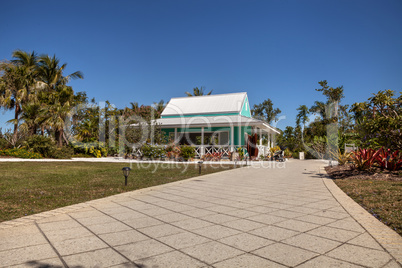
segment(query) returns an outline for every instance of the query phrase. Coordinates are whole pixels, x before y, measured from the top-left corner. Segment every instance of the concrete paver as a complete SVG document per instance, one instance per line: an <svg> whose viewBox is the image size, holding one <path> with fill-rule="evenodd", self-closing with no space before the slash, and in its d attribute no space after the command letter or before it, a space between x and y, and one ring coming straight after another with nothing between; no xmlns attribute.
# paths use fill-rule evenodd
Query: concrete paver
<svg viewBox="0 0 402 268"><path fill-rule="evenodd" d="M402 238L365 211L348 197L329 179L322 175L324 162L292 160L263 167L255 166L197 177L192 179L121 194L18 219L0 224L0 267L43 267L47 265L54 267L254 267L381 267L388 268L401 267L402 253Z"/></svg>

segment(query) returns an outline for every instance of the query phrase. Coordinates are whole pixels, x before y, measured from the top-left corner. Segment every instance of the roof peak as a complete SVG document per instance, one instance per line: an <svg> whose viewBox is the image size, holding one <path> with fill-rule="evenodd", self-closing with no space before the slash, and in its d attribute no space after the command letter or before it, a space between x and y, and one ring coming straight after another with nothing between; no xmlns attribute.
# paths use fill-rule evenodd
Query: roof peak
<svg viewBox="0 0 402 268"><path fill-rule="evenodd" d="M168 116L175 115L173 116L182 115L210 114L233 113L240 113L242 109L244 101L247 97L247 92L239 92L237 93L233 93L210 95L189 97L171 98L161 115L164 116Z"/></svg>
<svg viewBox="0 0 402 268"><path fill-rule="evenodd" d="M247 94L247 92L236 92L232 93L226 93L209 95L195 96L191 96L175 97L170 99L175 99L190 98L188 97L195 98L200 98L211 97L227 95L243 94Z"/></svg>

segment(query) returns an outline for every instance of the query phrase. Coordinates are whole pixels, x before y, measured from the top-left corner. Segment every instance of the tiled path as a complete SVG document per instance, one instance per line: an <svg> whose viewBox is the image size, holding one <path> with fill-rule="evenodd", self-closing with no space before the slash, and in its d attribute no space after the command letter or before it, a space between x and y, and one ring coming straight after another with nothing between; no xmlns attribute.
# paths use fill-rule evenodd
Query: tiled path
<svg viewBox="0 0 402 268"><path fill-rule="evenodd" d="M262 168L251 167L218 173L93 201L0 224L0 267L9 267L15 265L19 267L167 267L388 267L400 267L402 247L401 237L380 223L348 198L328 179L318 173L324 173L322 162L293 160L279 166Z"/></svg>

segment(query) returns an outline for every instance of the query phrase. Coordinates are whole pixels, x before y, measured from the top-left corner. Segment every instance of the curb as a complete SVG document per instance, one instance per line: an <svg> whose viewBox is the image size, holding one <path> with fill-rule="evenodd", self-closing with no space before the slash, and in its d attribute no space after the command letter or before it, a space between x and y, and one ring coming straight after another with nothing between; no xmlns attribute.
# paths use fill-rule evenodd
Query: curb
<svg viewBox="0 0 402 268"><path fill-rule="evenodd" d="M323 182L334 197L341 205L365 230L385 249L389 252L392 257L394 257L397 262L402 266L402 237L397 233L384 224L374 217L339 188L330 177L324 177Z"/></svg>

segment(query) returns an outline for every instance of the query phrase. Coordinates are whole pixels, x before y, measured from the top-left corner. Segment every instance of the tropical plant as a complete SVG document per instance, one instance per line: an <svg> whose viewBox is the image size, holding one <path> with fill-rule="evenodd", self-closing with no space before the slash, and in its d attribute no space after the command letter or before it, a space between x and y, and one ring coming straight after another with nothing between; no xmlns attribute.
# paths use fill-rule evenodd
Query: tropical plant
<svg viewBox="0 0 402 268"><path fill-rule="evenodd" d="M53 156L51 157L58 159L71 159L74 153L74 149L69 146L64 146L60 148L56 148L53 153Z"/></svg>
<svg viewBox="0 0 402 268"><path fill-rule="evenodd" d="M378 154L381 152L370 148L368 149L363 149L359 148L359 149L351 153L351 157L355 168L359 170L365 170L371 168L375 162Z"/></svg>
<svg viewBox="0 0 402 268"><path fill-rule="evenodd" d="M287 158L291 158L293 155L291 151L287 148L284 150L284 157Z"/></svg>
<svg viewBox="0 0 402 268"><path fill-rule="evenodd" d="M35 84L35 58L36 56L34 52L29 56L26 52L24 55L21 51L17 51L12 54L17 59L13 62L1 62L0 65L0 106L7 110L11 110L14 109L14 119L7 121L14 124L14 129L13 134L15 140L17 135L20 117L22 110L22 106L29 101L30 92L32 91ZM26 60L19 59L23 56L26 57Z"/></svg>
<svg viewBox="0 0 402 268"><path fill-rule="evenodd" d="M206 94L204 93L205 87L199 87L201 88L196 87L194 88L193 89L193 94L189 92L185 92L185 94L189 97L196 96L211 95L211 94L213 90L212 90Z"/></svg>
<svg viewBox="0 0 402 268"><path fill-rule="evenodd" d="M156 146L145 144L141 147L142 154L147 158L152 159L158 159L163 157L166 153L165 149L159 146Z"/></svg>
<svg viewBox="0 0 402 268"><path fill-rule="evenodd" d="M176 146L175 144L171 144L167 146L165 150L166 150L166 154L167 158L172 159L178 158L179 157L181 153L181 149L180 146Z"/></svg>
<svg viewBox="0 0 402 268"><path fill-rule="evenodd" d="M337 153L333 152L331 152L331 155L333 159L337 161L339 165L344 165L350 161L351 159L351 153L345 152L342 153L340 149L338 147L338 151Z"/></svg>
<svg viewBox="0 0 402 268"><path fill-rule="evenodd" d="M275 147L271 147L270 150L271 155L272 155L277 151L281 150L282 149L278 146L273 146Z"/></svg>
<svg viewBox="0 0 402 268"><path fill-rule="evenodd" d="M402 168L402 155L398 150L393 152L392 153L390 149L387 150L383 148L383 147L379 149L375 159L378 164L379 164L380 168L385 169L391 170L393 171L398 170Z"/></svg>
<svg viewBox="0 0 402 268"><path fill-rule="evenodd" d="M47 158L49 158L53 157L56 147L54 141L49 137L42 136L38 135L34 135L29 137L24 141L24 147L28 150L33 152L38 153Z"/></svg>
<svg viewBox="0 0 402 268"><path fill-rule="evenodd" d="M212 153L204 154L201 158L201 160L206 161L220 161L224 155L224 153L222 152L216 152Z"/></svg>
<svg viewBox="0 0 402 268"><path fill-rule="evenodd" d="M0 156L8 156L20 158L31 159L39 159L43 157L38 153L32 152L31 152L21 148L12 148L14 149L10 149L0 150Z"/></svg>
<svg viewBox="0 0 402 268"><path fill-rule="evenodd" d="M181 149L180 156L183 157L184 160L187 161L191 158L193 158L195 155L195 148L191 146L181 146Z"/></svg>
<svg viewBox="0 0 402 268"><path fill-rule="evenodd" d="M353 114L356 125L355 129L361 138L361 147L367 147L377 149L384 147L393 150L402 150L402 93L401 91L399 97L395 97L395 92L391 90L380 91L365 102L353 104L350 110Z"/></svg>
<svg viewBox="0 0 402 268"><path fill-rule="evenodd" d="M270 124L273 120L277 121L278 120L277 115L281 113L281 110L278 108L273 109L273 104L272 100L268 98L269 99L265 100L260 104L255 104L251 110L251 114L256 118L262 120L263 120Z"/></svg>

